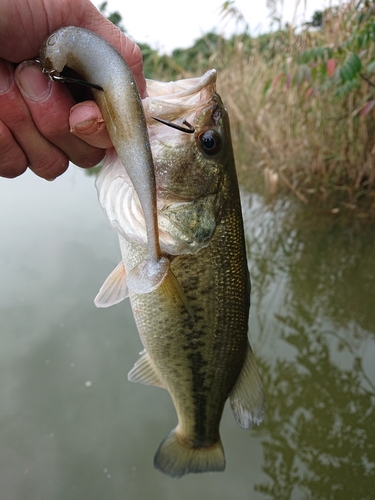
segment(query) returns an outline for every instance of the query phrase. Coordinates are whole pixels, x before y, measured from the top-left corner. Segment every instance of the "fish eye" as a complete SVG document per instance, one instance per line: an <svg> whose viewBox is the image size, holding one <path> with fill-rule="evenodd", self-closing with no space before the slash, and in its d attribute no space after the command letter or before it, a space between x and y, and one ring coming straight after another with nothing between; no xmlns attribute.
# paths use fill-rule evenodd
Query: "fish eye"
<svg viewBox="0 0 375 500"><path fill-rule="evenodd" d="M201 134L198 138L204 152L208 155L214 155L220 152L222 145L222 141L219 133L214 130L207 130Z"/></svg>

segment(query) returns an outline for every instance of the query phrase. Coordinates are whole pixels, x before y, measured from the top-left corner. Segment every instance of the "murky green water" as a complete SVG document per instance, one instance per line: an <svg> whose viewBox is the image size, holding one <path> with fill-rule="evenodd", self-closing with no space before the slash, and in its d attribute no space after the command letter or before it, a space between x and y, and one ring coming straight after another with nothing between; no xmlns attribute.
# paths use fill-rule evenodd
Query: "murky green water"
<svg viewBox="0 0 375 500"><path fill-rule="evenodd" d="M141 346L127 301L106 310L97 310L93 304L94 295L120 258L116 234L107 226L96 199L93 178L72 166L68 173L50 184L28 173L17 180L0 180L0 422L0 498L6 500L234 499L374 499L375 479L375 226L342 225L322 215L310 215L290 202L278 202L273 208L266 206L260 194L244 195L243 199L249 258L253 287L250 327L252 344L259 360L267 399L266 420L259 429L247 431L239 429L227 407L222 421L222 437L228 465L224 473L191 475L178 480L169 479L153 468L153 455L162 439L176 423L175 412L166 391L127 382L127 373L138 357Z"/></svg>

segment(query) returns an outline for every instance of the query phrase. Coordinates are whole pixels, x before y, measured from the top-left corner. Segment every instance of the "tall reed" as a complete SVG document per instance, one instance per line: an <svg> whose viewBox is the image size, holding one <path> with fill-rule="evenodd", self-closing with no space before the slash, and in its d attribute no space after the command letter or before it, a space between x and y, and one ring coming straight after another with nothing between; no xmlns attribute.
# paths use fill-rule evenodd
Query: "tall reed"
<svg viewBox="0 0 375 500"><path fill-rule="evenodd" d="M247 37L236 37L232 45L222 45L222 51L211 58L219 64L219 90L228 109L231 117L233 139L241 165L241 177L246 180L246 172L263 171L269 189L275 191L277 184L285 186L296 194L301 201L308 203L313 197L326 198L332 208L341 203L352 208L357 207L360 199L374 200L375 174L375 126L372 100L374 96L375 84L358 70L345 88L339 72L350 52L350 48L343 54L342 46L352 33L357 13L353 2L348 2L339 8L328 11L321 30L305 29L299 32L291 28L249 41ZM370 42L360 55L362 68L368 67L374 56L374 43Z"/></svg>

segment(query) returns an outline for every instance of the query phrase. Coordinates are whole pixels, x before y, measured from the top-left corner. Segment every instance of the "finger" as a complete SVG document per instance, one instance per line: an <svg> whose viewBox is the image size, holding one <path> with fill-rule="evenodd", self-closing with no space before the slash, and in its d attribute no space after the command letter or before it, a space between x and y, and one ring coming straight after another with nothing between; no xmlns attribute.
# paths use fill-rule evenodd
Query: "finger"
<svg viewBox="0 0 375 500"><path fill-rule="evenodd" d="M105 124L103 117L99 108L95 101L86 101L72 106L69 119L71 133L72 133L87 143L100 148L107 149L113 146L107 130Z"/></svg>
<svg viewBox="0 0 375 500"><path fill-rule="evenodd" d="M26 157L22 150L17 144L8 128L4 123L0 121L0 177L14 178L24 173L29 165Z"/></svg>
<svg viewBox="0 0 375 500"><path fill-rule="evenodd" d="M0 120L0 176L12 178L22 174L27 168L28 163L25 155L15 140L7 125ZM10 71L11 67L0 62L0 95L6 93L11 85Z"/></svg>
<svg viewBox="0 0 375 500"><path fill-rule="evenodd" d="M12 148L19 158L19 148L23 151L27 159L27 164L39 175L48 179L54 178L58 175L65 171L68 165L68 159L66 155L42 136L36 128L27 106L22 96L15 83L14 76L14 71L11 65L0 59L1 75L7 77L7 86L0 95L0 119L12 135L13 139ZM43 91L45 95L49 92L48 82ZM19 147L14 147L16 142ZM9 150L5 154L10 155Z"/></svg>
<svg viewBox="0 0 375 500"><path fill-rule="evenodd" d="M71 134L69 123L69 113L71 108L75 103L74 99L65 85L58 83L54 83L49 80L42 74L40 66L33 61L26 61L18 66L15 73L16 81L21 91L32 117L36 127L41 135L65 154L68 159L77 165L86 168L96 165L104 156L105 152L98 148L94 147Z"/></svg>
<svg viewBox="0 0 375 500"><path fill-rule="evenodd" d="M127 62L134 75L142 97L146 97L146 85L142 70L142 55L138 46L124 35L117 27L102 15L90 0L80 0L80 2L74 2L67 0L55 0L46 2L45 0L34 0L32 9L25 1L24 9L19 7L19 2L9 0L0 2L0 57L16 63L37 57L43 41L54 31L63 26L79 26L96 32L114 46Z"/></svg>

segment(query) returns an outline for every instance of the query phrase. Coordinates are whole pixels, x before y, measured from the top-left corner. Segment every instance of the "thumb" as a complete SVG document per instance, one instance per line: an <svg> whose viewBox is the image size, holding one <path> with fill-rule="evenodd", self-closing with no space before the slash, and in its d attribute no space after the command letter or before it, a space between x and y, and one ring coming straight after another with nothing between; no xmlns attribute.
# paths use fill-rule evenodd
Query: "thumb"
<svg viewBox="0 0 375 500"><path fill-rule="evenodd" d="M74 106L70 109L69 124L71 133L78 137L82 140L91 145L103 149L107 149L113 146L112 145L103 117L95 101L85 101Z"/></svg>

